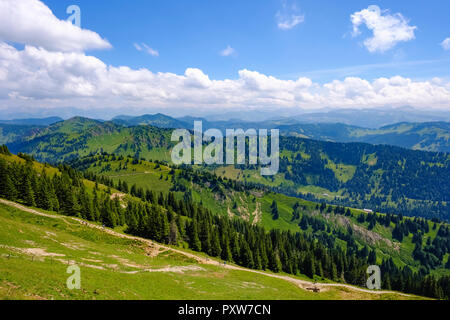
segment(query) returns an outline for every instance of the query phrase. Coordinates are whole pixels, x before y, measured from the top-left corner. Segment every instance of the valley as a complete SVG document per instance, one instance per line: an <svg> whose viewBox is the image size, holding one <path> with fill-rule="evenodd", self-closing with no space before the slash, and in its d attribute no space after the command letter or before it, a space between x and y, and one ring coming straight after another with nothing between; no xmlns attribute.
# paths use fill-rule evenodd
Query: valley
<svg viewBox="0 0 450 320"><path fill-rule="evenodd" d="M373 145L365 143L342 143L314 140L283 135L280 140L280 169L278 175L263 178L259 173L259 166L209 167L204 169L222 176L233 177L241 182L267 186L280 193L315 201L325 201L330 204L349 206L394 214L400 212L405 215L432 218L449 221L450 214L448 182L450 178L450 157L448 153L412 150L386 145ZM77 117L54 124L31 135L7 144L11 151L31 154L38 160L55 164L74 160L100 152L106 152L120 156L131 156L135 158L169 163L171 149L176 145L170 140L172 129L162 128L147 125L127 126Z"/></svg>
<svg viewBox="0 0 450 320"><path fill-rule="evenodd" d="M159 247L171 246L175 252L189 250L209 255L208 261L218 259L247 268L310 278L317 282L364 285L366 265L372 263L380 264L383 271L383 289L399 289L408 293L420 293L432 297L445 297L448 289L449 240L447 223L383 214L373 214L355 209L316 203L276 193L268 189L246 186L234 180L223 179L205 172L186 168L171 168L161 163L154 163L129 157L103 154L82 158L71 164L83 173L64 166L57 168L35 162L27 155L13 156L4 147L0 156L0 176L5 177L6 169L16 173L0 183L0 196L15 199L22 203L58 212L75 219L86 219L112 229L156 241ZM160 270L190 270L168 266ZM25 173L25 184L18 184L18 178ZM42 171L38 177L33 170ZM13 190L23 190L19 195ZM36 252L45 253L42 248Z"/></svg>

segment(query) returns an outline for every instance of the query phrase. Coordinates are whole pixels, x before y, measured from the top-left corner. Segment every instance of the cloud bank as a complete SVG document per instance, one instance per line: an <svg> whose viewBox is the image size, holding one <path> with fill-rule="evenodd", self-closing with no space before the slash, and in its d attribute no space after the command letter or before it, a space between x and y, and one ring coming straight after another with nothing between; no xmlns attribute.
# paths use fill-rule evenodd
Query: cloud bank
<svg viewBox="0 0 450 320"><path fill-rule="evenodd" d="M354 107L397 106L407 105L419 107L450 108L450 83L439 79L428 81L416 81L398 76L390 78L381 78L371 81L355 77L351 77L322 84L312 82L309 78L301 77L296 80L285 80L246 69L240 70L237 79L213 80L200 69L189 68L181 75L170 73L154 73L147 69L134 69L124 66L117 67L108 65L96 57L80 53L55 52L27 45L23 50L19 50L5 43L0 43L0 99L19 102L28 101L32 106L34 101L43 101L50 105L72 105L83 101L92 106L104 106L105 101L114 100L115 104L178 107L232 108L250 106L299 107L309 109L325 107Z"/></svg>
<svg viewBox="0 0 450 320"><path fill-rule="evenodd" d="M85 52L88 48L106 48L111 45L94 32L77 28L57 19L39 0L23 0L23 3L30 3L32 9L44 13L39 19L47 19L45 23L41 21L40 35L26 35L27 23L5 23L3 18L8 16L3 9L18 11L10 14L23 18L27 13L19 13L17 7L28 12L30 7L20 5L14 8L8 4L16 1L0 0L0 27L2 39L0 43L0 110L22 108L44 108L48 109L69 106L91 110L110 108L136 108L155 107L167 110L185 108L193 110L239 110L245 108L300 108L304 109L333 108L368 108L384 106L409 106L421 108L450 109L450 82L438 78L427 81L415 81L399 76L372 80L350 77L323 84L317 83L306 77L300 77L294 80L286 80L247 69L240 70L234 79L214 80L198 68L187 68L183 74L155 72L145 68L135 69L125 66L113 66ZM67 39L61 35L66 31L73 40L70 51L66 45ZM25 43L24 49L19 49L5 41ZM44 25L50 22L53 30L47 30ZM136 46L143 50L148 49L142 43Z"/></svg>

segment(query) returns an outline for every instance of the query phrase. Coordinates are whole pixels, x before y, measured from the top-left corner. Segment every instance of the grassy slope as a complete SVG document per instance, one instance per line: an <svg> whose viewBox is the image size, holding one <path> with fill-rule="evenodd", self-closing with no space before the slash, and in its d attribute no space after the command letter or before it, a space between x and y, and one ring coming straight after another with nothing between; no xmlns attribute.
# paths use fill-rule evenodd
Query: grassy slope
<svg viewBox="0 0 450 320"><path fill-rule="evenodd" d="M313 293L300 288L289 282L245 271L225 269L217 266L207 265L200 265L194 260L170 251L159 251L158 255L153 257L146 255L149 251L138 241L119 238L81 224L67 217L55 218L37 216L0 203L0 284L0 297L4 299L190 299L393 299L419 298L402 296L397 294L373 294L358 292L345 288L328 288L325 292ZM68 290L66 284L68 264L78 264L81 269L82 290ZM186 267L185 272L148 272L143 269L160 269L169 267ZM45 253L55 256L44 256L29 250L33 248L43 249Z"/></svg>

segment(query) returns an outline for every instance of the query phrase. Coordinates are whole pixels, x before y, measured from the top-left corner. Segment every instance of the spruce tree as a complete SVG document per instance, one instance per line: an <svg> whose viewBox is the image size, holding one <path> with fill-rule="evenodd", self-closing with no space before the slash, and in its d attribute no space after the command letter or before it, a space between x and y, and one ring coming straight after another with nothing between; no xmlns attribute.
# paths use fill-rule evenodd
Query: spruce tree
<svg viewBox="0 0 450 320"><path fill-rule="evenodd" d="M273 220L278 220L279 218L279 212L277 202L274 200L271 206L271 212Z"/></svg>
<svg viewBox="0 0 450 320"><path fill-rule="evenodd" d="M35 197L34 190L33 192L30 176L26 174L23 178L22 186L21 195L25 204L28 206L36 206Z"/></svg>
<svg viewBox="0 0 450 320"><path fill-rule="evenodd" d="M12 170L6 163L3 159L0 159L0 196L13 201L16 199L17 191L12 179Z"/></svg>
<svg viewBox="0 0 450 320"><path fill-rule="evenodd" d="M169 242L169 244L176 245L178 245L178 229L177 224L175 219L173 219L170 224Z"/></svg>
<svg viewBox="0 0 450 320"><path fill-rule="evenodd" d="M372 265L376 264L376 252L375 250L371 250L368 257L368 262L371 266Z"/></svg>
<svg viewBox="0 0 450 320"><path fill-rule="evenodd" d="M212 234L213 234L212 239L211 255L215 257L219 257L221 255L222 249L220 243L219 234L218 230L214 230Z"/></svg>
<svg viewBox="0 0 450 320"><path fill-rule="evenodd" d="M196 251L200 252L202 249L201 241L200 241L198 233L198 228L197 221L195 220L193 220L191 224L190 238L190 247L195 251Z"/></svg>

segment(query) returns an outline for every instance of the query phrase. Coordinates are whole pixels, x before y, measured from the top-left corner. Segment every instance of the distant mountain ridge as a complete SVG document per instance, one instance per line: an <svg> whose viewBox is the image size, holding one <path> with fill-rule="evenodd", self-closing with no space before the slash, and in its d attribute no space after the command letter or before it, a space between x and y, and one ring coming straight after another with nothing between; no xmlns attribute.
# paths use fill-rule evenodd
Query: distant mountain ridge
<svg viewBox="0 0 450 320"><path fill-rule="evenodd" d="M202 121L204 131L215 127L223 132L227 129L279 129L282 135L334 142L362 142L366 143L392 145L417 150L440 152L450 152L450 122L437 121L413 123L403 122L392 124L376 129L367 128L341 123L329 123L325 122L315 123L309 123L301 122L295 118L252 122L236 120L218 121L212 121L198 117L183 117L178 119L160 114L135 117L128 117L124 116L111 120L115 123L130 126L147 124L162 128L187 129L193 129L194 121Z"/></svg>
<svg viewBox="0 0 450 320"><path fill-rule="evenodd" d="M342 124L299 124L283 126L279 127L281 134L288 136L293 136L335 142L361 142L375 144L391 145L416 150L439 152L450 152L450 122L403 123L405 122L374 129L370 129Z"/></svg>
<svg viewBox="0 0 450 320"><path fill-rule="evenodd" d="M160 113L152 115L148 114L136 117L123 115L114 118L110 121L96 120L79 117L75 117L65 121L60 118L31 119L0 121L0 143L10 143L33 137L38 132L44 132L48 128L58 128L58 122L67 124L77 119L87 119L83 122L90 122L99 128L100 122L110 127L114 125L116 129L122 127L150 126L167 129L193 129L194 121L202 121L204 131L213 128L217 128L223 132L227 129L279 129L282 135L317 140L335 142L361 142L375 144L391 145L416 150L450 153L450 122L441 121L412 123L404 122L389 125L374 129L340 123L310 123L300 122L294 118L288 119L270 120L258 122L252 122L236 120L220 121L211 121L204 118L190 116L179 118L174 118ZM39 125L39 123L53 123L50 125Z"/></svg>
<svg viewBox="0 0 450 320"><path fill-rule="evenodd" d="M148 114L136 117L124 116L118 116L112 119L111 122L122 125L127 126L150 125L161 128L189 128L189 123L160 113L152 115Z"/></svg>
<svg viewBox="0 0 450 320"><path fill-rule="evenodd" d="M443 121L450 122L450 112L446 111L429 110L425 111L407 107L402 108L368 109L363 109L359 110L355 109L341 109L324 112L304 113L293 117L289 117L303 123L340 123L374 129L397 123L406 122L414 123L423 122Z"/></svg>
<svg viewBox="0 0 450 320"><path fill-rule="evenodd" d="M262 108L242 110L235 110L219 115L220 114L201 115L211 121L232 121L237 118L241 121L252 122L277 121L283 121L290 120L300 123L341 123L354 126L358 126L373 129L396 123L405 122L422 122L443 121L450 122L450 112L443 110L434 110L432 109L422 110L406 106L397 108L390 107L359 109L354 108L334 109L324 109L315 111L289 108Z"/></svg>
<svg viewBox="0 0 450 320"><path fill-rule="evenodd" d="M59 117L48 117L46 118L32 118L22 119L4 120L0 120L0 124L21 125L26 126L24 125L31 126L45 126L53 124L57 122L59 122L65 120Z"/></svg>

